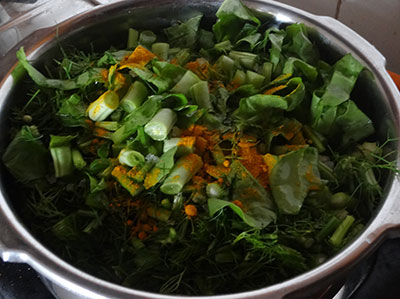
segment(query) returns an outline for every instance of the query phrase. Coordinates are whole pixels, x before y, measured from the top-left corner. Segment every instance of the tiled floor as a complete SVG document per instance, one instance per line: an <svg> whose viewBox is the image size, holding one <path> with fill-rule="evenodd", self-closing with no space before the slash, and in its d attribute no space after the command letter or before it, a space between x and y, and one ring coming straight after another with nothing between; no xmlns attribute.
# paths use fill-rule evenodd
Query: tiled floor
<svg viewBox="0 0 400 299"><path fill-rule="evenodd" d="M377 48L387 59L387 68L400 74L400 0L302 0L274 0L285 3L319 15L327 15L336 18L354 30L361 35Z"/></svg>

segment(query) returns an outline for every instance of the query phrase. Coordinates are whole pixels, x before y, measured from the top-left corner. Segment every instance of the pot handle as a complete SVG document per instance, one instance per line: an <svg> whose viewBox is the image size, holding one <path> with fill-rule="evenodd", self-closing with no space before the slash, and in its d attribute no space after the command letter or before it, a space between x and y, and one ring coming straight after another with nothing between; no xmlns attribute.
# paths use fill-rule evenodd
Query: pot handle
<svg viewBox="0 0 400 299"><path fill-rule="evenodd" d="M358 53L359 55L364 57L364 61L365 60L373 61L374 67L378 68L385 67L386 63L385 57L371 44L364 38L352 29L342 23L336 19L326 16L313 15L313 17L323 26L325 30L329 31L332 35L337 37L338 41L347 52L352 52L354 48L361 49L362 47L362 54L359 50ZM345 41L352 41L353 49L351 49L347 46Z"/></svg>
<svg viewBox="0 0 400 299"><path fill-rule="evenodd" d="M29 256L24 248L24 244L19 237L22 232L18 232L18 228L15 227L10 220L6 215L8 208L3 205L4 209L0 209L0 225L1 229L0 238L0 258L5 262L26 263L30 260Z"/></svg>

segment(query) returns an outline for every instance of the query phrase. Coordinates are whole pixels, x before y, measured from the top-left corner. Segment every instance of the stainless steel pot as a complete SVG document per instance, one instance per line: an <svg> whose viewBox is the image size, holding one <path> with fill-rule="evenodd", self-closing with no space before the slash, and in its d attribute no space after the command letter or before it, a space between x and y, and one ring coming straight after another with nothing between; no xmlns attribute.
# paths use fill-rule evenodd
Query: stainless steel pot
<svg viewBox="0 0 400 299"><path fill-rule="evenodd" d="M105 49L121 40L125 41L126 30L130 27L155 29L167 26L171 19L183 19L200 10L211 20L221 1L206 0L130 0L97 7L90 11L76 16L56 26L36 31L7 53L0 62L0 153L6 146L7 116L19 88L11 74L16 65L15 51L23 44L30 60L36 60L40 64L53 58L56 52L56 42L73 43L82 48L87 47L92 42L96 49ZM363 73L356 86L356 93L360 100L358 104L368 111L373 120L380 138L384 141L388 135L397 139L393 148L399 149L400 127L400 95L385 69L385 59L374 47L353 31L332 18L313 15L295 8L272 1L264 0L245 1L248 6L260 13L267 13L272 22L279 23L303 22L309 27L315 42L319 45L323 57L331 62L347 52L353 53L370 71ZM13 204L15 198L3 170L0 179L0 255L4 261L28 263L44 277L50 289L61 298L173 298L168 296L145 292L127 288L104 281L80 271L60 259L32 236L18 216L18 211ZM400 183L396 177L389 175L386 181L384 197L374 216L360 236L338 254L317 268L284 282L261 289L243 293L211 297L220 298L322 298L335 289L337 284L354 266L377 248L384 239L399 235L400 229Z"/></svg>

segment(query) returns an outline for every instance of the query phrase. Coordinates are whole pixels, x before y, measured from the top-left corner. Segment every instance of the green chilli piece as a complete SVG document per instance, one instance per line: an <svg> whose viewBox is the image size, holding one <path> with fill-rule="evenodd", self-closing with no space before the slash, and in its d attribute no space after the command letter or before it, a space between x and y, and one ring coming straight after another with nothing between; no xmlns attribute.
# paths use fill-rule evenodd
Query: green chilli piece
<svg viewBox="0 0 400 299"><path fill-rule="evenodd" d="M195 154L190 154L180 158L176 163L169 175L159 189L165 194L172 195L178 194L183 188L185 184L191 180L191 179L203 165L201 157Z"/></svg>
<svg viewBox="0 0 400 299"><path fill-rule="evenodd" d="M161 108L157 113L145 126L144 129L145 133L150 136L153 140L160 141L165 140L168 135L170 131L175 123L177 119L176 113L172 110L168 108Z"/></svg>

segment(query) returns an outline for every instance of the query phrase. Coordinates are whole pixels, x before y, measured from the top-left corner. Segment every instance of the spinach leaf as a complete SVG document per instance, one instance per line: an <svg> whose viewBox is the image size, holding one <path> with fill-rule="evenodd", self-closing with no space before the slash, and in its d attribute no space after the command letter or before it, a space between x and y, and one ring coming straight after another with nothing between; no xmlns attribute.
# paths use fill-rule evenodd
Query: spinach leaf
<svg viewBox="0 0 400 299"><path fill-rule="evenodd" d="M250 123L256 123L268 119L276 112L280 110L289 111L293 110L303 101L305 94L305 87L300 77L290 79L286 84L286 88L290 91L287 95L283 96L274 95L258 94L246 98L242 98L239 103L239 108L235 111L235 115L243 119Z"/></svg>
<svg viewBox="0 0 400 299"><path fill-rule="evenodd" d="M227 0L222 3L216 14L218 18L217 22L213 26L213 30L215 35L218 42L225 40L229 40L234 41L240 36L239 34L246 22L255 23L256 27L260 25L260 21L250 12L248 8L243 5L241 1L237 0Z"/></svg>
<svg viewBox="0 0 400 299"><path fill-rule="evenodd" d="M81 126L86 127L85 119L85 115L87 107L82 101L78 94L73 94L68 98L63 101L57 113L63 125L67 127L74 127Z"/></svg>
<svg viewBox="0 0 400 299"><path fill-rule="evenodd" d="M289 153L281 157L272 169L270 177L270 185L272 194L275 202L281 212L285 214L297 214L300 210L304 200L310 189L318 189L321 183L318 167L318 153L315 148L307 146L303 148Z"/></svg>
<svg viewBox="0 0 400 299"><path fill-rule="evenodd" d="M267 226L272 222L276 220L276 215L274 211L274 204L269 194L247 170L240 162L234 161L231 166L234 176L233 181L232 202L213 198L208 199L208 204L210 216L212 216L220 210L226 207L230 207L245 223L254 228L261 229ZM240 207L233 202L240 202Z"/></svg>
<svg viewBox="0 0 400 299"><path fill-rule="evenodd" d="M363 67L351 54L347 54L335 64L332 76L325 90L319 90L314 92L311 105L312 125L319 132L335 140L340 140L340 145L343 147L352 142L356 142L372 134L374 130L371 120L359 109L355 103L350 100L350 94Z"/></svg>
<svg viewBox="0 0 400 299"><path fill-rule="evenodd" d="M197 34L199 27L200 22L202 18L202 15L199 15L192 18L187 21L180 24L174 25L168 28L164 29L166 35L171 46L176 47L185 48L189 48L193 47L197 40Z"/></svg>
<svg viewBox="0 0 400 299"><path fill-rule="evenodd" d="M317 69L313 66L307 63L300 59L293 57L289 57L286 61L284 65L282 73L285 74L294 74L295 71L299 71L308 81L313 82L317 79L318 73Z"/></svg>
<svg viewBox="0 0 400 299"><path fill-rule="evenodd" d="M303 60L307 63L315 66L319 58L319 54L316 47L312 43L309 39L306 26L303 24L298 23L296 24L289 25L286 29L287 36L286 37L285 43L283 47L285 54L292 56L298 57Z"/></svg>
<svg viewBox="0 0 400 299"><path fill-rule="evenodd" d="M24 125L8 146L2 158L5 165L12 175L20 182L27 183L45 176L48 172L49 158L49 152L37 135L35 136L30 127Z"/></svg>

